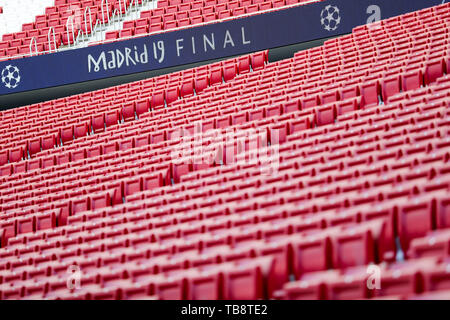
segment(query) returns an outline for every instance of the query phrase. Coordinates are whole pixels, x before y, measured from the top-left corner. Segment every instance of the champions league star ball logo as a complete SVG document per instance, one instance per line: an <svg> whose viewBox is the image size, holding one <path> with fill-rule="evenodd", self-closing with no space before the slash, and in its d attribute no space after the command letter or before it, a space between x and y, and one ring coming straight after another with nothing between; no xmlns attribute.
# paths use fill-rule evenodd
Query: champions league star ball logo
<svg viewBox="0 0 450 320"><path fill-rule="evenodd" d="M321 11L321 23L325 30L329 31L333 31L337 29L341 21L340 13L339 8L335 7L337 6L328 5Z"/></svg>
<svg viewBox="0 0 450 320"><path fill-rule="evenodd" d="M20 74L20 70L15 66L9 65L2 70L1 75L1 80L5 87L9 89L13 89L17 87L19 84L21 80Z"/></svg>

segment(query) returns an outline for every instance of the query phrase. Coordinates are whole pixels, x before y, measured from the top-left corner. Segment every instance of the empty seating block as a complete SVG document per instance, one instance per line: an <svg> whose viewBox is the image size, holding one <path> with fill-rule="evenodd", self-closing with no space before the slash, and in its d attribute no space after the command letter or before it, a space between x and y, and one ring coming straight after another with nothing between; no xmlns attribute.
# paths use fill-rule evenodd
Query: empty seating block
<svg viewBox="0 0 450 320"><path fill-rule="evenodd" d="M449 80L448 33L449 3L381 21L375 28L364 25L354 28L351 35L330 38L322 45L297 52L293 57L269 63L269 51L257 52L84 93L0 111L0 299L246 299L419 299L449 297L450 227L449 168ZM161 0L153 10L137 10L140 17L105 35L110 41L190 26L286 6L315 5L294 0L193 1ZM0 56L27 52L25 42L34 36L41 51L46 49L48 26L54 27L57 45L73 41L60 23L69 5L89 6L96 19L106 21L92 1L58 0L33 22L24 25L19 33L5 34L0 43ZM81 289L68 290L66 279L71 267L82 269ZM109 10L125 10L116 1L108 2Z"/></svg>

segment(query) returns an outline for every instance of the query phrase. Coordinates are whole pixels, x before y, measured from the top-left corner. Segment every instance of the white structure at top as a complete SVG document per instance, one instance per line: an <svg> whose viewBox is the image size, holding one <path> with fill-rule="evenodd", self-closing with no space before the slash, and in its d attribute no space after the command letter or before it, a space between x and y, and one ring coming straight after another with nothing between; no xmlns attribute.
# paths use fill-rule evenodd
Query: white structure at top
<svg viewBox="0 0 450 320"><path fill-rule="evenodd" d="M139 5L137 0L130 1L131 7L127 7L128 10L126 14L120 15L116 13L111 19L110 23L100 26L86 38L82 37L79 40L76 46L78 48L87 46L89 43L101 41L105 40L106 33L110 31L115 31L123 29L123 23L127 21L135 20L139 19L142 11L151 10L157 8L157 0L145 0ZM125 0L122 0L122 4L126 2Z"/></svg>
<svg viewBox="0 0 450 320"><path fill-rule="evenodd" d="M54 0L0 0L0 5L3 9L3 14L0 14L0 42L3 34L18 32L22 31L22 25L25 23L31 23L35 21L35 16L45 14L46 7L54 6Z"/></svg>

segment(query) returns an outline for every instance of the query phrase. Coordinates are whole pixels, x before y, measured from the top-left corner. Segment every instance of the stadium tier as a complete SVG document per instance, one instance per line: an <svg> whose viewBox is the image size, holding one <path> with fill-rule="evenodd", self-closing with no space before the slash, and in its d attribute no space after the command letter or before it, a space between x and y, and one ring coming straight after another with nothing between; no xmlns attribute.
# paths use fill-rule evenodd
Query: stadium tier
<svg viewBox="0 0 450 320"><path fill-rule="evenodd" d="M250 14L296 4L318 2L307 0L271 0L267 1L261 0L243 0L239 1L219 0L204 0L196 1L167 0L158 2L158 8L154 10L150 10L141 12L141 19L124 22L122 31L113 31L106 33L106 39L116 39L139 35L143 35L160 31L178 28L230 18L237 18L246 14Z"/></svg>
<svg viewBox="0 0 450 320"><path fill-rule="evenodd" d="M297 52L292 58L269 63L267 50L126 84L0 112L0 299L374 299L450 299L450 51L449 46L450 4L444 4L354 28L353 33L325 41L324 45ZM292 3L280 1L184 1L158 1L158 8L125 25L122 31L114 33L117 37L155 30L155 22L161 30L209 19L223 17L220 12L236 15ZM53 19L54 11L48 11L38 28L44 30ZM56 1L56 9L67 1Z"/></svg>
<svg viewBox="0 0 450 320"><path fill-rule="evenodd" d="M3 34L0 44L0 59L53 51L62 46L73 45L79 34L90 35L97 24L105 25L111 22L114 14L124 14L133 6L142 5L147 0L74 0L56 0L54 6L46 8L45 14L36 16L35 22L23 24L21 32ZM152 33L215 21L219 22L227 18L235 18L268 10L282 8L299 4L317 2L309 0L237 0L233 1L225 0L174 0L168 1L157 1L157 8L150 10L141 11L139 20L129 20L120 22L123 28L118 30L109 31L105 33L105 40L125 38Z"/></svg>

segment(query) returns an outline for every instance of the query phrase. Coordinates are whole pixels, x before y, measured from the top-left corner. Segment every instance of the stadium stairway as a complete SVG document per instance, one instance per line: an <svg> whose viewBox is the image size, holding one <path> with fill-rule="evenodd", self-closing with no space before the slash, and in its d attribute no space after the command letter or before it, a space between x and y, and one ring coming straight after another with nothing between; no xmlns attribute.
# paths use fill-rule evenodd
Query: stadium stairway
<svg viewBox="0 0 450 320"><path fill-rule="evenodd" d="M326 41L323 46L299 52L292 58L268 64L266 51L168 75L80 95L1 112L0 225L0 299L342 299L404 299L449 298L450 212L449 184L450 108L450 57L449 44L450 4L445 4L355 28L350 35ZM379 286L372 276L371 270L381 275Z"/></svg>

